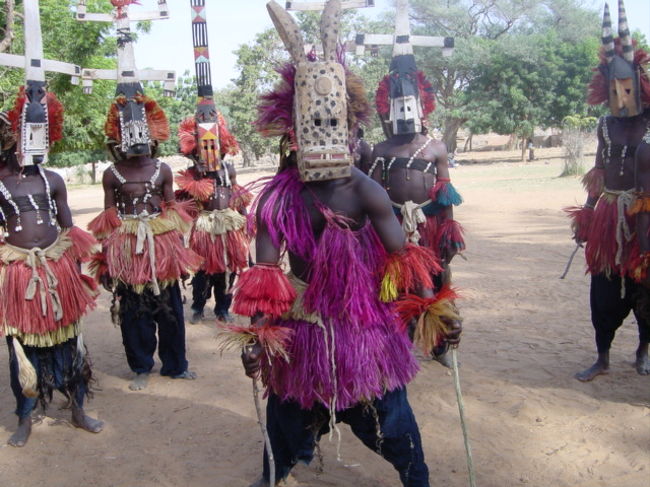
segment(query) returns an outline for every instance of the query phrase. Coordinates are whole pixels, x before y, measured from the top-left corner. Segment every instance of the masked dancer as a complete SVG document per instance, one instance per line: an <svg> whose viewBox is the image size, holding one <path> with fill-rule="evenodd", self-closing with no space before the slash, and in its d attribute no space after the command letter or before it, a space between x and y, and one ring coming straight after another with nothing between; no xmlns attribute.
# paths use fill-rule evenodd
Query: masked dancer
<svg viewBox="0 0 650 487"><path fill-rule="evenodd" d="M406 395L406 385L418 370L404 322L397 319L397 310L406 318L423 315L417 338L426 350L439 339L457 343L461 329L452 303L453 293L448 287L433 295L431 275L441 269L431 251L408 243L382 188L354 167L350 139L369 110L361 80L345 70L337 52L340 0L329 0L320 19L324 56L320 61L305 53L302 36L293 18L273 0L266 4L272 19L294 62L281 69L282 81L273 92L263 96L257 125L262 134L280 136L281 170L264 187L254 205L258 232L256 240L257 264L243 273L236 285L234 312L252 317L251 333L267 336L269 329L280 329L287 336L286 359L259 345L243 350L243 360L247 374L252 377L259 373L268 390L267 419L277 481L286 477L298 461L310 462L320 436L329 430L338 433L337 420L345 421L365 444L392 463L405 486L430 486L418 429ZM255 485L268 485L270 468L265 454L262 478ZM291 271L285 275L278 262L286 249Z"/></svg>
<svg viewBox="0 0 650 487"><path fill-rule="evenodd" d="M174 201L173 175L169 166L156 159L157 144L169 138L169 126L165 114L156 101L146 95L139 80L133 53L133 38L129 30L128 10L118 10L118 81L115 101L111 105L105 125L109 151L115 162L102 174L106 209L89 224L89 228L102 244L102 252L95 257L92 268L102 284L114 292L114 304L120 308L117 312L128 364L135 376L129 387L134 391L146 387L157 347L162 365L159 374L173 378L195 379L196 375L189 370L186 357L184 316L179 280L198 270L203 259L184 245L184 235L190 232L192 221L185 205Z"/></svg>
<svg viewBox="0 0 650 487"><path fill-rule="evenodd" d="M398 0L397 5L396 30L395 39L403 39L394 43L390 72L381 81L376 93L376 109L387 139L375 146L371 158L372 164L367 170L369 176L381 184L387 191L394 211L400 221L409 241L430 248L441 261L445 272L433 276L436 289L441 289L442 285L450 281L449 263L457 253L465 249L461 226L453 217L453 206L461 203L462 199L451 183L448 165L446 145L441 141L435 140L428 135L427 118L435 109L435 100L432 85L417 68L410 37L407 0ZM450 367L446 354L446 347L441 346L433 351L433 357ZM451 44L448 40L442 39L442 46Z"/></svg>
<svg viewBox="0 0 650 487"><path fill-rule="evenodd" d="M647 357L650 338L650 322L639 310L639 298L644 290L628 275L628 270L639 267L639 244L635 227L635 215L640 209L635 203L635 179L634 156L646 130L647 119L643 112L650 104L650 81L642 66L650 61L650 55L635 46L629 32L623 0L619 0L619 38L613 39L609 7L605 5L600 63L589 86L588 99L589 104L608 104L611 114L600 118L597 129L598 144L595 165L582 179L588 195L585 206L569 208L575 240L579 243L586 242L585 254L588 271L591 275L590 304L598 356L594 365L574 375L579 381L589 381L609 371L609 351L616 332L632 309L635 315L639 332L636 366L639 373L647 373Z"/></svg>
<svg viewBox="0 0 650 487"><path fill-rule="evenodd" d="M212 89L205 0L190 0L191 5L195 63L198 89L198 99L195 115L184 120L179 127L180 151L194 162L194 166L178 174L176 182L180 190L177 194L178 199L192 199L200 210L194 223L190 241L191 248L204 259L204 263L192 280L193 298L191 323L197 323L203 319L204 306L214 292L215 306L214 311L218 320L231 321L229 310L232 298L230 289L237 274L247 267L249 239L246 230L246 206L252 201L252 195L237 183L234 165L223 160L225 156L238 154L239 149L236 139L228 130L224 116L216 109Z"/></svg>

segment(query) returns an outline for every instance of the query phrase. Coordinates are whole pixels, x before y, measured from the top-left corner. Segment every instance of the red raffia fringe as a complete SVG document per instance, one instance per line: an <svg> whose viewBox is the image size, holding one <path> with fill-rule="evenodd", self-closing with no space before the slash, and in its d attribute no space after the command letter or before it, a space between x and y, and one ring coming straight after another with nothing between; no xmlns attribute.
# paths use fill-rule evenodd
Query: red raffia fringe
<svg viewBox="0 0 650 487"><path fill-rule="evenodd" d="M413 294L408 294L396 302L396 309L402 321L402 327L406 328L411 320L417 319L414 336L414 342L420 345L424 353L429 354L440 342L447 332L449 323L461 319L459 314L454 304L454 300L458 298L457 292L448 286L443 286L434 298L422 298Z"/></svg>
<svg viewBox="0 0 650 487"><path fill-rule="evenodd" d="M53 92L46 93L46 99L48 114L48 124L50 145L62 139L63 133L63 127L64 107ZM20 125L22 118L22 112L27 100L25 93L25 87L21 86L13 108L9 111L8 116L12 126L12 131L18 136L20 136Z"/></svg>
<svg viewBox="0 0 650 487"><path fill-rule="evenodd" d="M214 274L226 272L223 241L220 235L212 235L208 232L202 231L198 231L195 229L192 234L190 242L191 249L205 259L202 268L209 274ZM248 238L247 238L245 227L241 229L227 232L226 237L226 247L228 266L229 272L239 272L247 267L248 249Z"/></svg>
<svg viewBox="0 0 650 487"><path fill-rule="evenodd" d="M119 219L118 212L116 207L112 207L103 211L88 224L88 229L98 240L102 240L107 237L117 228L121 226L121 220Z"/></svg>
<svg viewBox="0 0 650 487"><path fill-rule="evenodd" d="M253 194L244 187L238 184L233 184L232 189L232 193L229 204L230 208L239 211L243 210L250 205L254 197Z"/></svg>
<svg viewBox="0 0 650 487"><path fill-rule="evenodd" d="M587 192L589 197L593 198L597 198L603 193L604 189L604 168L600 168L594 167L588 172L583 176L582 181L583 186Z"/></svg>
<svg viewBox="0 0 650 487"><path fill-rule="evenodd" d="M98 242L90 233L86 232L78 227L74 226L68 229L62 231L63 238L67 235L72 241L72 248L71 246L72 257L76 260L82 262L88 262L92 257L93 252L96 248Z"/></svg>
<svg viewBox="0 0 650 487"><path fill-rule="evenodd" d="M236 314L247 316L252 316L259 312L272 316L280 316L289 310L296 298L296 292L286 276L278 266L257 264L241 275L235 287L234 294L234 304L233 309Z"/></svg>
<svg viewBox="0 0 650 487"><path fill-rule="evenodd" d="M175 178L176 183L181 190L187 193L193 198L201 202L207 201L214 193L214 180L209 178L202 178L196 179L195 177L196 171L183 170L179 172Z"/></svg>
<svg viewBox="0 0 650 487"><path fill-rule="evenodd" d="M92 257L90 261L88 269L91 276L93 276L98 283L103 275L109 275L109 270L106 258L103 252L96 252Z"/></svg>
<svg viewBox="0 0 650 487"><path fill-rule="evenodd" d="M563 209L571 220L571 229L577 242L583 242L587 241L593 219L594 211L592 207L578 206L573 206L571 207L566 207Z"/></svg>
<svg viewBox="0 0 650 487"><path fill-rule="evenodd" d="M161 215L164 218L170 218L169 212L175 212L179 216L182 221L188 224L192 223L194 219L192 215L196 213L196 204L191 200L187 200L179 201L174 200L170 201L163 201L161 205L162 210Z"/></svg>
<svg viewBox="0 0 650 487"><path fill-rule="evenodd" d="M46 292L44 298L47 302L45 316L42 311L40 294L38 290L33 300L25 300L25 292L32 278L32 269L21 259L8 264L0 264L3 268L3 278L0 284L0 321L27 334L44 334L69 325L79 320L83 314L95 307L96 286L92 278L81 273L78 266L80 260L86 260L90 255L90 250L94 244L94 240L79 229L62 231L61 240L65 240L66 235L72 240L71 244L57 260L47 258L48 266L58 281L57 290L63 314L60 320L55 320L52 296ZM43 266L37 266L37 273L41 280L39 286L48 287L48 280Z"/></svg>
<svg viewBox="0 0 650 487"><path fill-rule="evenodd" d="M152 280L152 273L149 256L149 247L145 245L142 254L135 254L137 238L135 234L116 232L105 240L105 254L110 276L132 286L148 285ZM190 249L184 247L181 232L174 230L155 236L156 278L161 283L178 280L185 274L197 271L201 265L203 259Z"/></svg>
<svg viewBox="0 0 650 487"><path fill-rule="evenodd" d="M437 238L436 237L437 248L440 249L446 248L453 249L457 251L462 251L466 248L464 239L462 226L456 221L452 219L444 219L439 226Z"/></svg>
<svg viewBox="0 0 650 487"><path fill-rule="evenodd" d="M383 277L380 294L382 301L387 302L394 301L400 293L407 293L415 291L420 287L425 288L432 288L432 282L431 276L440 273L442 269L434 253L428 248L408 243L403 249L388 256L382 272Z"/></svg>

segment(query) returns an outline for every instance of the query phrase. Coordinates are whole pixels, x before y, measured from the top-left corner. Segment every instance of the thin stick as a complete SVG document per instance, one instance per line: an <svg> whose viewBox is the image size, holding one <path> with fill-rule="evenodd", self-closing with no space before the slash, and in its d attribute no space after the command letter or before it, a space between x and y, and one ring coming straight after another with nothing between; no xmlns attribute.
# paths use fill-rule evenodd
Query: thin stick
<svg viewBox="0 0 650 487"><path fill-rule="evenodd" d="M275 466L273 453L270 439L262 413L258 383L257 378L252 378L253 390L253 394L255 406L258 418L258 424L259 424L263 435L266 448L269 465L269 483L270 487L275 487Z"/></svg>
<svg viewBox="0 0 650 487"><path fill-rule="evenodd" d="M469 475L470 487L476 487L475 474L473 463L472 455L465 418L464 409L464 403L461 390L459 374L458 370L457 349L452 347L452 365L454 381L460 419L466 452L468 471Z"/></svg>
<svg viewBox="0 0 650 487"><path fill-rule="evenodd" d="M571 254L566 265L565 269L563 273L560 277L560 279L564 279L568 273L569 270L571 266L573 260L577 252L582 246L580 243L578 243Z"/></svg>

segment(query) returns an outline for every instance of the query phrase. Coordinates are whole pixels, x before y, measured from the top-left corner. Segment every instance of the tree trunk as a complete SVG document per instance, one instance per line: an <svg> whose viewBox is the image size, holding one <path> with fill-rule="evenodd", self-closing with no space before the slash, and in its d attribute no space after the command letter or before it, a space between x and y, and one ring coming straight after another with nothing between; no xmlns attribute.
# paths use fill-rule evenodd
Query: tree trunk
<svg viewBox="0 0 650 487"><path fill-rule="evenodd" d="M253 164L253 159L251 156L251 151L246 148L247 147L242 147L243 168L244 167L251 167L255 164Z"/></svg>
<svg viewBox="0 0 650 487"><path fill-rule="evenodd" d="M446 144L448 153L452 153L455 152L457 147L457 135L458 131L466 119L454 118L447 118L445 121L444 131L442 140Z"/></svg>
<svg viewBox="0 0 650 487"><path fill-rule="evenodd" d="M463 152L472 151L472 142L473 134L470 133L464 144Z"/></svg>
<svg viewBox="0 0 650 487"><path fill-rule="evenodd" d="M91 164L91 184L95 185L96 183L96 167L97 161L92 161Z"/></svg>
<svg viewBox="0 0 650 487"><path fill-rule="evenodd" d="M6 0L6 20L4 32L4 36L0 42L0 53L6 51L10 47L14 37L15 6L15 0Z"/></svg>
<svg viewBox="0 0 650 487"><path fill-rule="evenodd" d="M527 146L527 139L526 137L522 137L521 140L521 161L524 162L525 162L525 154Z"/></svg>

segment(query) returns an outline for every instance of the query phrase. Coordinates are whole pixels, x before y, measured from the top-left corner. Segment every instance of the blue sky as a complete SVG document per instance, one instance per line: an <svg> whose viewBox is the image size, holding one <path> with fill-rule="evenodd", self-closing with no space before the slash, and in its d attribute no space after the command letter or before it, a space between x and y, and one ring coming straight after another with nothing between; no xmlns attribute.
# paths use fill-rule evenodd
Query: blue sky
<svg viewBox="0 0 650 487"><path fill-rule="evenodd" d="M216 89L225 87L237 74L234 68L235 57L232 53L238 46L252 41L256 33L272 26L265 7L266 0L207 0L209 39L212 64L213 84ZM189 0L167 0L171 15L170 19L153 22L151 34L141 36L136 47L137 64L140 68L149 67L159 69L175 69L178 76L187 69L194 73ZM625 0L626 7L631 30L640 29L650 41L650 0ZM361 9L362 13L372 16L378 16L383 11L392 8L393 2L389 0L375 0L375 8ZM140 0L141 6L130 7L134 9L156 9L157 0ZM582 0L585 5L602 11L604 0ZM617 20L617 0L610 0L614 24ZM284 4L283 0L278 0L280 4Z"/></svg>

